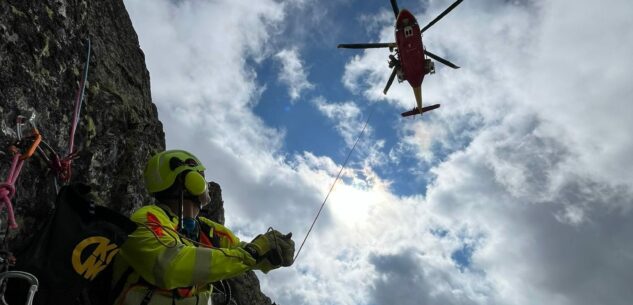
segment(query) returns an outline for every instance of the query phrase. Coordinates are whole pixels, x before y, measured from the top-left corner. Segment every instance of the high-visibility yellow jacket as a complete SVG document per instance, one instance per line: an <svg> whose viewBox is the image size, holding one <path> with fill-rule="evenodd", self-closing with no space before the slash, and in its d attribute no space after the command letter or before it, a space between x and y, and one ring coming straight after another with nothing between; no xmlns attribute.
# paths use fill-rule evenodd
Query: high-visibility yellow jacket
<svg viewBox="0 0 633 305"><path fill-rule="evenodd" d="M198 246L192 242L176 234L179 219L165 206L150 205L145 206L134 212L131 218L138 226L122 246L114 262L113 282L117 282L124 274L129 274L125 283L124 288L118 299L125 298L130 289L139 286L150 287L164 292L178 288L185 288L187 296L195 296L204 293L210 296L211 290L211 283L236 276L252 269L256 262L249 253L242 249L240 241L231 231L222 225L205 218L199 217L199 221L203 222L210 228L208 232L199 232L215 240L219 247L213 248ZM128 272L131 266L132 272ZM116 303L122 303L121 299Z"/></svg>

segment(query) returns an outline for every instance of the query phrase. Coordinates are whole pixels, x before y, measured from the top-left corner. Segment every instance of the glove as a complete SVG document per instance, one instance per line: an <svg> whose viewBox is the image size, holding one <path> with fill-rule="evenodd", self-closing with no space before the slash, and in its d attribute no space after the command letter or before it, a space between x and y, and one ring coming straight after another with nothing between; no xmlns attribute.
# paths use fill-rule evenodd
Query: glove
<svg viewBox="0 0 633 305"><path fill-rule="evenodd" d="M256 264L252 269L260 270L266 273L281 266L280 263L281 259L274 244L276 238L274 235L274 229L265 234L256 236L252 241L243 247L256 260Z"/></svg>
<svg viewBox="0 0 633 305"><path fill-rule="evenodd" d="M258 235L251 243L245 245L244 248L257 262L254 268L262 271L266 273L271 270L284 266L289 266L293 263L294 249L294 243L291 239L292 233L284 235L275 230L271 230L262 235Z"/></svg>
<svg viewBox="0 0 633 305"><path fill-rule="evenodd" d="M291 238L293 234L291 232L283 236L279 231L275 231L276 243L277 249L280 255L281 261L281 265L286 267L292 265L294 261L295 246L294 242Z"/></svg>

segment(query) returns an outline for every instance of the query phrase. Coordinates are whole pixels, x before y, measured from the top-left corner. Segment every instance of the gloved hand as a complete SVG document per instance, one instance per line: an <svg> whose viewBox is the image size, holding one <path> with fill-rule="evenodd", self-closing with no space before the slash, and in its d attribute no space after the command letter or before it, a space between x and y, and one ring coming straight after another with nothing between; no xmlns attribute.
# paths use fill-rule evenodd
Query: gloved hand
<svg viewBox="0 0 633 305"><path fill-rule="evenodd" d="M257 263L254 269L258 269L266 273L271 270L284 266L289 266L293 263L294 249L294 243L291 239L292 233L285 235L275 230L271 230L262 235L258 235L251 243L245 245L244 248L247 251L256 259Z"/></svg>
<svg viewBox="0 0 633 305"><path fill-rule="evenodd" d="M291 238L293 234L291 232L285 235L284 235L277 231L274 231L275 240L275 244L278 251L280 255L281 261L281 266L290 266L293 264L294 260L295 246L294 242Z"/></svg>

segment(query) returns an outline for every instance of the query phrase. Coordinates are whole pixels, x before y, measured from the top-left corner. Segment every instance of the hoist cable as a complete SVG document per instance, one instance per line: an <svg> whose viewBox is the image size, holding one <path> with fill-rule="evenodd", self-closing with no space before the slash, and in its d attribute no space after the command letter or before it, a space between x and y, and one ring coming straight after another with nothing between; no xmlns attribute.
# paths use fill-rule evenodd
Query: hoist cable
<svg viewBox="0 0 633 305"><path fill-rule="evenodd" d="M325 205L336 184L340 178L342 172L345 168L348 161L349 161L350 157L353 152L359 141L362 137L366 128L375 108L376 107L372 107L372 109L369 114L361 131L355 142L349 152L346 158L328 192L318 211L297 252L293 260L296 261L308 237L315 225L317 220L321 213L323 208Z"/></svg>

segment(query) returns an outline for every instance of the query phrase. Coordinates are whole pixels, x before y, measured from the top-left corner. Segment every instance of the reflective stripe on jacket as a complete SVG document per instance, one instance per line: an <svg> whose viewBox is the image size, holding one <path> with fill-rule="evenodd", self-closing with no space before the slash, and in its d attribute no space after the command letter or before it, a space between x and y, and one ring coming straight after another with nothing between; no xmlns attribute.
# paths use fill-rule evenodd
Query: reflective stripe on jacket
<svg viewBox="0 0 633 305"><path fill-rule="evenodd" d="M126 281L124 292L133 284L144 282L161 290L168 290L185 287L192 288L190 293L191 297L204 292L210 293L210 283L236 276L252 269L256 262L246 251L241 248L239 239L227 228L210 220L200 217L199 220L207 225L211 232L199 232L216 238L219 242L219 248L198 247L191 242L177 235L178 217L168 212L168 208L150 205L141 208L132 214L131 219L139 225L122 246L115 260L113 280L117 281L130 266L134 270Z"/></svg>

